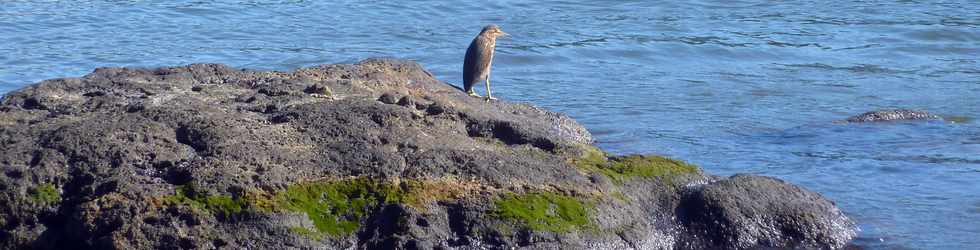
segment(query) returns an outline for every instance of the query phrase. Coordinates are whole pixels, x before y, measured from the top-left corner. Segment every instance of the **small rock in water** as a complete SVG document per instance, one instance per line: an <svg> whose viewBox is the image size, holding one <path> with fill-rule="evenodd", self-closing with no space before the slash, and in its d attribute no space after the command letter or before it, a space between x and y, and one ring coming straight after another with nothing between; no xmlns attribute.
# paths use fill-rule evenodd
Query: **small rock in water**
<svg viewBox="0 0 980 250"><path fill-rule="evenodd" d="M917 120L939 120L943 118L924 111L904 109L895 109L891 110L882 110L867 112L860 115L850 117L841 122L854 123L873 122L894 121Z"/></svg>

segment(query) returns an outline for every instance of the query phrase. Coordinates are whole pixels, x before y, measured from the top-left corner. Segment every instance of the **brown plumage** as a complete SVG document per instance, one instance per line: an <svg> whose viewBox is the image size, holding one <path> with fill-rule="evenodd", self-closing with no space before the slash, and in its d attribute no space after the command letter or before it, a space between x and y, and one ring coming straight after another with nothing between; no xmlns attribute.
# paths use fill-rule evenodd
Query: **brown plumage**
<svg viewBox="0 0 980 250"><path fill-rule="evenodd" d="M497 37L509 35L501 31L499 27L491 24L483 28L479 35L473 39L466 52L464 63L463 72L464 90L471 96L480 97L473 90L473 85L480 81L486 81L487 101L494 99L491 94L489 77Z"/></svg>

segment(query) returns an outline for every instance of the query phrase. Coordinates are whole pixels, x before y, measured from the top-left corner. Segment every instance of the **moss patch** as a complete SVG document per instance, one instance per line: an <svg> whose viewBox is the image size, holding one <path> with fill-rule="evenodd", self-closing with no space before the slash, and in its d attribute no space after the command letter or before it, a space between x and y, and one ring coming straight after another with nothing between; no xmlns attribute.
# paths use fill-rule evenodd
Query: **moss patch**
<svg viewBox="0 0 980 250"><path fill-rule="evenodd" d="M359 229L364 219L385 205L400 204L423 211L426 205L434 201L458 198L475 191L484 189L478 183L458 180L450 178L437 180L419 181L414 180L392 181L379 181L367 178L355 178L351 179L310 181L292 184L285 189L274 193L259 191L251 191L235 197L209 194L196 190L191 186L179 186L175 194L163 198L164 203L170 205L185 205L226 218L246 213L283 213L288 212L304 214L313 222L313 228L291 227L292 232L306 236L312 239L319 240L326 236L347 236Z"/></svg>
<svg viewBox="0 0 980 250"><path fill-rule="evenodd" d="M164 202L173 205L186 205L202 211L210 213L223 218L229 218L241 214L250 207L249 203L239 197L234 197L222 195L211 195L197 189L193 186L189 185L178 186L174 195L164 197Z"/></svg>
<svg viewBox="0 0 980 250"><path fill-rule="evenodd" d="M297 184L289 187L277 197L279 205L290 211L305 213L313 222L317 232L333 235L347 235L357 230L360 226L362 219L380 206L385 204L400 203L409 199L408 192L404 192L397 186L377 183L366 179L353 179L335 182L314 182ZM315 233L308 231L307 235Z"/></svg>
<svg viewBox="0 0 980 250"><path fill-rule="evenodd" d="M46 205L59 203L61 201L61 197L60 193L56 187L52 184L44 183L46 184L41 184L36 187L29 190L30 199L37 204L42 204Z"/></svg>
<svg viewBox="0 0 980 250"><path fill-rule="evenodd" d="M629 180L637 177L654 179L658 178L664 181L672 181L672 177L682 174L695 173L699 171L698 167L679 161L656 155L631 155L616 157L609 157L603 152L595 148L588 148L582 157L573 160L572 163L581 170L592 173L600 173L610 178L615 183L620 185Z"/></svg>
<svg viewBox="0 0 980 250"><path fill-rule="evenodd" d="M283 210L304 213L313 221L315 230L307 229L294 229L293 231L316 239L321 238L323 234L338 236L348 235L359 229L364 218L383 206L391 204L402 204L420 210L424 210L425 205L437 200L443 200L460 197L475 187L468 183L452 180L428 181L424 182L412 180L393 182L380 182L365 178L309 182L292 185L282 192L278 193L266 207L265 211Z"/></svg>
<svg viewBox="0 0 980 250"><path fill-rule="evenodd" d="M517 222L523 226L531 229L563 233L576 229L588 228L591 224L591 215L593 205L589 202L573 197L551 193L532 193L528 194L509 194L495 202L496 208L493 213L500 218Z"/></svg>

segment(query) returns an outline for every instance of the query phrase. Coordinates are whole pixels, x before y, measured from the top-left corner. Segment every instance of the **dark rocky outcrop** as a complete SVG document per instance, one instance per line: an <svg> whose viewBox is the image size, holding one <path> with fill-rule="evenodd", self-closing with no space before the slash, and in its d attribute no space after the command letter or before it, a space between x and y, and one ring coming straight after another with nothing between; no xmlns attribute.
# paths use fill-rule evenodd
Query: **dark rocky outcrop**
<svg viewBox="0 0 980 250"><path fill-rule="evenodd" d="M925 111L902 109L890 109L888 110L880 110L867 112L862 114L850 117L842 121L837 121L840 123L857 123L876 122L899 121L926 120L942 120L942 118L938 116Z"/></svg>
<svg viewBox="0 0 980 250"><path fill-rule="evenodd" d="M698 246L745 248L757 246L787 246L795 248L820 248L824 246L839 246L839 239L847 239L852 232L836 230L845 226L839 224L848 220L841 212L826 213L829 211L838 211L834 204L815 193L807 191L774 178L748 175L738 175L700 187L698 192L689 192L678 208L678 215L692 233L686 234L702 237L689 239Z"/></svg>
<svg viewBox="0 0 980 250"><path fill-rule="evenodd" d="M714 177L686 163L655 156L609 156L591 146L592 136L571 118L528 105L500 101L487 103L435 79L415 62L374 59L351 65L327 65L288 72L257 72L210 64L154 69L101 68L84 77L48 80L5 95L0 106L0 248L76 249L81 248L137 249L156 248L319 248L494 249L511 247L541 249L678 249L780 247L840 248L854 236L854 224L829 201L819 195L775 179L755 176Z"/></svg>

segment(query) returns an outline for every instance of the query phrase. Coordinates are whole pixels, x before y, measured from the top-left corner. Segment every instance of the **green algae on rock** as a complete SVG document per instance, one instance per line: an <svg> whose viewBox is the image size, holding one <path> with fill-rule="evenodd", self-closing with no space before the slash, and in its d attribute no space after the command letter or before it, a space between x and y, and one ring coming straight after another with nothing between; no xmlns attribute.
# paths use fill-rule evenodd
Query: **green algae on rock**
<svg viewBox="0 0 980 250"><path fill-rule="evenodd" d="M542 192L540 193L516 194L508 194L495 202L496 208L492 213L499 218L516 222L523 226L531 229L563 233L578 229L586 228L592 225L591 214L594 207L590 202L574 197L554 193Z"/></svg>
<svg viewBox="0 0 980 250"><path fill-rule="evenodd" d="M277 211L282 210L303 213L313 222L315 230L304 228L291 228L292 231L318 239L324 235L337 236L349 235L360 228L365 217L370 215L385 205L399 204L420 211L425 211L428 203L439 200L445 200L455 197L459 197L474 186L446 179L440 180L416 180L378 181L362 177L350 179L313 181L295 184L276 194L270 205L266 205L265 211Z"/></svg>
<svg viewBox="0 0 980 250"><path fill-rule="evenodd" d="M581 158L571 160L572 162L580 170L592 173L598 173L608 177L618 184L622 184L627 181L633 178L638 177L651 179L658 178L663 181L671 182L674 176L685 174L696 173L700 171L698 167L681 161L655 155L631 155L610 157L604 152L596 148L588 147Z"/></svg>
<svg viewBox="0 0 980 250"><path fill-rule="evenodd" d="M338 236L352 233L360 227L362 219L381 205L399 203L409 199L407 192L398 186L370 181L363 178L330 182L313 182L296 184L289 187L277 196L277 204L290 211L305 213L314 224L316 232ZM309 235L317 234L307 229L299 231Z"/></svg>
<svg viewBox="0 0 980 250"><path fill-rule="evenodd" d="M30 190L30 196L31 200L38 204L45 204L45 205L57 203L61 201L61 196L57 188L52 184L46 183L38 186Z"/></svg>
<svg viewBox="0 0 980 250"><path fill-rule="evenodd" d="M445 179L425 181L411 180L400 180L396 182L373 180L361 177L337 180L322 180L296 183L278 192L273 193L259 192L249 192L241 196L212 195L202 191L192 185L183 185L176 188L175 194L162 197L166 205L184 205L226 219L246 213L274 213L291 212L302 213L313 222L314 228L292 227L291 231L318 240L326 236L346 236L358 230L364 218L375 212L384 205L399 204L421 211L425 210L426 203L436 200L441 200L459 196L468 189L462 182Z"/></svg>
<svg viewBox="0 0 980 250"><path fill-rule="evenodd" d="M227 219L243 213L250 207L249 203L239 197L234 197L222 195L212 195L197 189L192 185L183 185L177 187L174 195L165 196L163 201L171 205L186 205L202 211L207 212L219 217Z"/></svg>

